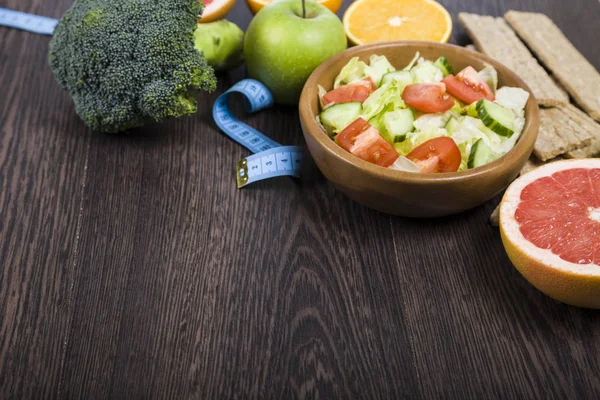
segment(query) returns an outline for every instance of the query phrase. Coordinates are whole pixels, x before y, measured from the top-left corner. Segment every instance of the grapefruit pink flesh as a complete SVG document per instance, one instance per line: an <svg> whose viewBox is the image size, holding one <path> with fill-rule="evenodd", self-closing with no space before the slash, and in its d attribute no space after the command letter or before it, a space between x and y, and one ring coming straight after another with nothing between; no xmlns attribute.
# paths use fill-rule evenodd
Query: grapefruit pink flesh
<svg viewBox="0 0 600 400"><path fill-rule="evenodd" d="M235 0L204 0L204 9L202 14L199 19L199 23L206 23L215 21L224 18L235 4Z"/></svg>
<svg viewBox="0 0 600 400"><path fill-rule="evenodd" d="M525 186L521 192L520 200L515 213L515 218L520 226L520 231L523 236L539 248L547 249L566 261L578 264L593 264L600 265L600 223L596 217L600 210L600 168L574 168L555 172L551 175L540 178Z"/></svg>
<svg viewBox="0 0 600 400"><path fill-rule="evenodd" d="M500 207L500 233L507 255L517 270L535 287L558 301L575 306L600 309L600 158L556 161L549 163L521 176L510 185L503 197Z"/></svg>

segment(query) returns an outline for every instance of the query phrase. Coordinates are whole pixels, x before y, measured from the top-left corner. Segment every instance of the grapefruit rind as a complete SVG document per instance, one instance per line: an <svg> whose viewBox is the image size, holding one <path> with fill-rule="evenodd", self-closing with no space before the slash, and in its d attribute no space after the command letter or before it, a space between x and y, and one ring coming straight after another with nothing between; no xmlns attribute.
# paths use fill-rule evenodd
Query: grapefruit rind
<svg viewBox="0 0 600 400"><path fill-rule="evenodd" d="M562 161L548 164L520 177L507 190L503 197L500 208L500 228L502 241L510 260L518 271L535 287L556 300L576 306L590 308L600 308L600 266L594 263L586 264L577 264L566 261L554 254L549 250L538 248L521 234L519 223L515 220L515 212L519 204L521 192L527 185L540 178L551 175L556 172L574 168L600 168L600 159L583 159Z"/></svg>
<svg viewBox="0 0 600 400"><path fill-rule="evenodd" d="M205 5L204 10L198 21L200 23L204 23L213 22L220 19L224 18L230 11L235 4L237 0L214 0L210 3Z"/></svg>

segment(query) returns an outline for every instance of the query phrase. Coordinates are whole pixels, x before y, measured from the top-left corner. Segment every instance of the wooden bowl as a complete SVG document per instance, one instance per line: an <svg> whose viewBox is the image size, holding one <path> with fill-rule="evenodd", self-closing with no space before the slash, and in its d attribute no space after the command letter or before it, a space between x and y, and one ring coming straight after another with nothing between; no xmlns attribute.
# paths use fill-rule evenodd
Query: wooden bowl
<svg viewBox="0 0 600 400"><path fill-rule="evenodd" d="M530 156L539 129L539 110L531 91L517 75L501 64L484 55L453 45L420 41L394 41L354 47L346 50L326 61L313 72L304 86L299 103L300 120L309 151L317 166L327 179L352 199L362 204L385 213L410 217L433 217L449 215L473 208L489 200L506 188L518 174ZM397 68L402 68L410 62L417 50L425 59L434 60L444 55L457 72L470 64L478 70L484 67L484 63L490 64L498 71L499 87L505 86L520 87L531 94L525 109L526 122L523 131L514 148L500 158L486 165L469 170L452 173L411 173L384 168L363 160L347 152L330 139L315 120L320 110L319 106L317 84L330 91L337 75L350 59L356 56L366 62L371 54L384 55Z"/></svg>

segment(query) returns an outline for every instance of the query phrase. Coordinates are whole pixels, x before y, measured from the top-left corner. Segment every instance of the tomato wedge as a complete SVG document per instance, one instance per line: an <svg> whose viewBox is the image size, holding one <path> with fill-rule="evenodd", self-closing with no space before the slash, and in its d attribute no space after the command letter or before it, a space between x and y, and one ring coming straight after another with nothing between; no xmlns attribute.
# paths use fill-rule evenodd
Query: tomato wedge
<svg viewBox="0 0 600 400"><path fill-rule="evenodd" d="M456 172L460 166L461 162L461 154L458 147L452 138L443 136L426 141L412 150L406 157L416 163L420 167L422 172L428 173L437 172Z"/></svg>
<svg viewBox="0 0 600 400"><path fill-rule="evenodd" d="M445 112L454 106L454 100L446 92L446 86L442 83L425 83L421 84L412 84L405 87L402 94L403 101L408 105L421 112L430 113Z"/></svg>
<svg viewBox="0 0 600 400"><path fill-rule="evenodd" d="M370 77L368 77L361 80L351 83L351 85L361 85L366 87L372 92L376 90L378 88Z"/></svg>
<svg viewBox="0 0 600 400"><path fill-rule="evenodd" d="M443 80L446 85L448 92L457 98L468 104L478 101L485 98L491 101L496 100L493 92L485 81L474 68L468 66L455 76L451 75L447 75Z"/></svg>
<svg viewBox="0 0 600 400"><path fill-rule="evenodd" d="M355 82L341 86L329 92L323 96L323 101L325 105L349 102L364 102L375 89L376 91L376 86L370 78L366 78Z"/></svg>
<svg viewBox="0 0 600 400"><path fill-rule="evenodd" d="M386 167L394 163L399 156L393 147L385 140L380 135L376 128L372 127L368 122L361 118L358 118L348 126L340 133L335 137L335 141L343 148L347 151L364 160L381 166Z"/></svg>

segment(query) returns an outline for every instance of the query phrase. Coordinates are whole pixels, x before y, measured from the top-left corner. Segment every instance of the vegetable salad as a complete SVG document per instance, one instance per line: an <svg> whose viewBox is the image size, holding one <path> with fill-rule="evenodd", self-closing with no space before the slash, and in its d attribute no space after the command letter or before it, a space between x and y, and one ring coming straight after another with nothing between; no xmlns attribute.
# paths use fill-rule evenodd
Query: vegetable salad
<svg viewBox="0 0 600 400"><path fill-rule="evenodd" d="M480 72L469 66L455 74L452 67L444 56L433 61L422 59L418 53L404 69L396 70L384 56L372 55L367 64L356 57L350 60L336 78L332 90L328 92L319 85L319 94L322 110L317 119L329 136L344 149L362 159L384 167L413 172L453 172L478 167L499 158L513 148L525 125L524 110L530 93L522 89L511 87L498 88L497 71L488 64Z"/></svg>

